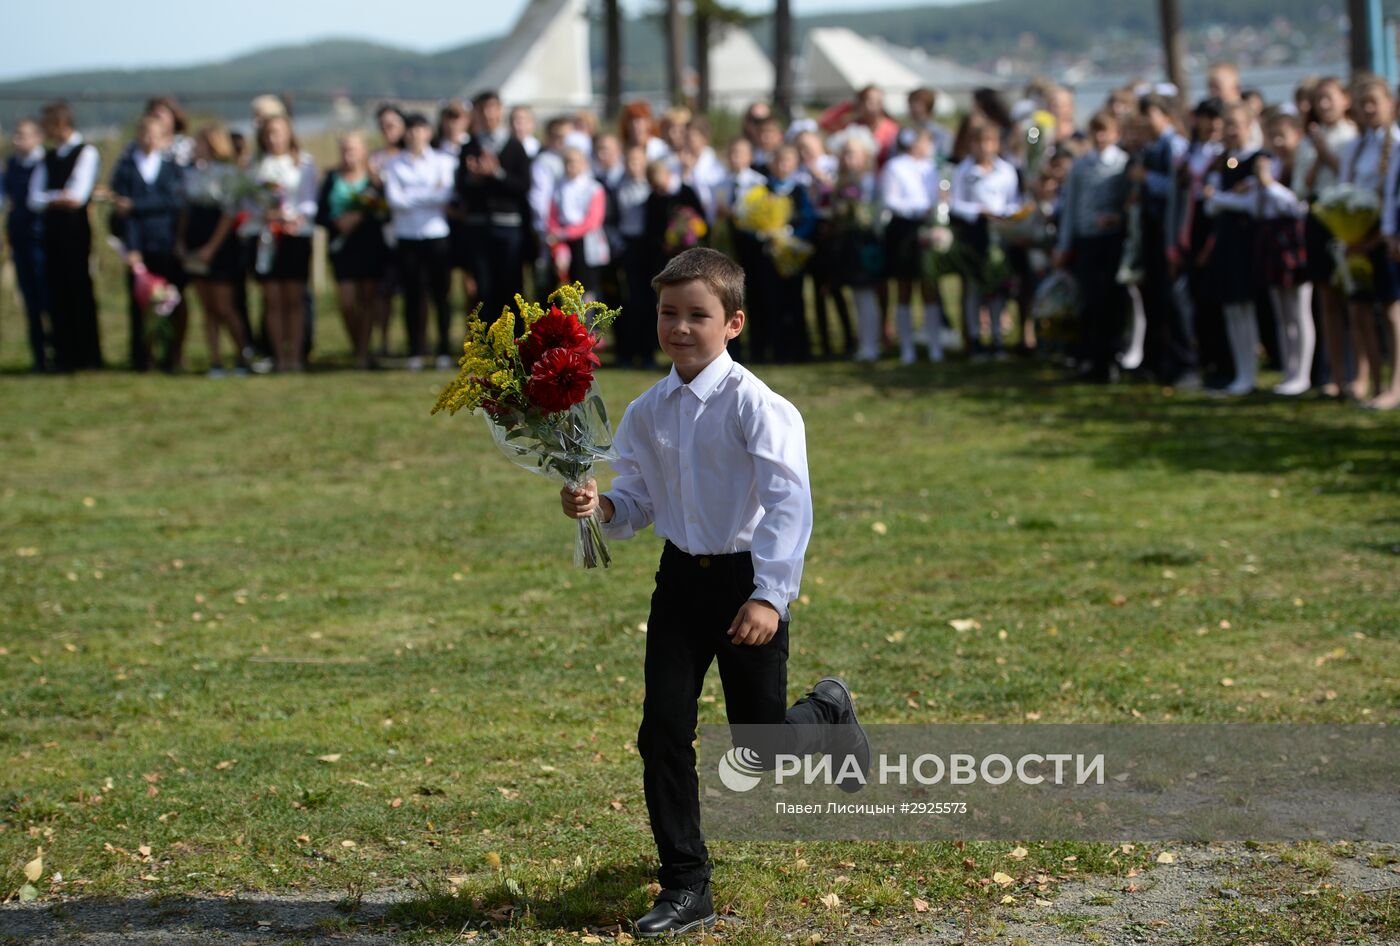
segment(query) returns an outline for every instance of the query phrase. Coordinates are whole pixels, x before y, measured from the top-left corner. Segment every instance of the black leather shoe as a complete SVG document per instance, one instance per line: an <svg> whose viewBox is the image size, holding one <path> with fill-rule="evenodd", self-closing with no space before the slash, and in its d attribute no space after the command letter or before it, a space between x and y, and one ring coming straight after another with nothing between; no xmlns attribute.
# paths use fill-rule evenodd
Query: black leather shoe
<svg viewBox="0 0 1400 946"><path fill-rule="evenodd" d="M638 936L642 938L655 938L670 934L679 934L698 929L713 927L718 919L714 907L709 882L705 881L697 888L662 889L652 909L635 922Z"/></svg>
<svg viewBox="0 0 1400 946"><path fill-rule="evenodd" d="M841 727L829 750L832 757L834 771L839 772L849 756L853 756L864 780L869 778L871 753L868 736L856 717L852 696L846 683L838 677L827 677L817 681L812 690L813 696L836 707L837 713L834 723ZM865 782L853 776L837 780L838 787L848 793L858 792L864 787Z"/></svg>

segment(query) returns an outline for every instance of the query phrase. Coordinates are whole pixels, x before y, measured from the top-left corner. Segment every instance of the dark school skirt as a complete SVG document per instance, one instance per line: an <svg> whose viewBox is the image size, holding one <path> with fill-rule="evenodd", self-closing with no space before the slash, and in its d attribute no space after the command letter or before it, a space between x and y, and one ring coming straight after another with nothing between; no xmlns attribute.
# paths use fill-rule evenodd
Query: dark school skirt
<svg viewBox="0 0 1400 946"><path fill-rule="evenodd" d="M281 235L276 241L276 247L269 270L265 273L254 273L259 282L275 281L306 282L309 278L312 240L306 236ZM257 241L253 241L255 256L257 251Z"/></svg>
<svg viewBox="0 0 1400 946"><path fill-rule="evenodd" d="M917 279L921 277L923 268L922 263L923 251L919 241L919 230L923 223L922 219L893 216L885 228L885 265L886 275L898 279Z"/></svg>
<svg viewBox="0 0 1400 946"><path fill-rule="evenodd" d="M231 228L203 272L190 272L190 278L230 283L242 278L243 272L239 242ZM199 205L190 205L187 218L184 245L191 252L201 249L210 241L225 213L219 206Z"/></svg>

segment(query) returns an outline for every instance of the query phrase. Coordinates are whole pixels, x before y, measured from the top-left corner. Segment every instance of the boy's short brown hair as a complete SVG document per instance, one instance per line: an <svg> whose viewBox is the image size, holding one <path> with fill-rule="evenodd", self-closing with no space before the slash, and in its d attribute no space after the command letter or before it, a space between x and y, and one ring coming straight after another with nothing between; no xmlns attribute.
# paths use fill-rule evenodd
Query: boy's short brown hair
<svg viewBox="0 0 1400 946"><path fill-rule="evenodd" d="M670 260L651 282L652 288L659 294L662 288L694 281L702 282L720 301L727 317L743 309L745 274L741 266L719 251L703 247L696 247L684 251Z"/></svg>
<svg viewBox="0 0 1400 946"><path fill-rule="evenodd" d="M1121 123L1113 112L1106 110L1101 110L1093 115L1088 124L1090 131L1099 130L1117 132L1121 131Z"/></svg>

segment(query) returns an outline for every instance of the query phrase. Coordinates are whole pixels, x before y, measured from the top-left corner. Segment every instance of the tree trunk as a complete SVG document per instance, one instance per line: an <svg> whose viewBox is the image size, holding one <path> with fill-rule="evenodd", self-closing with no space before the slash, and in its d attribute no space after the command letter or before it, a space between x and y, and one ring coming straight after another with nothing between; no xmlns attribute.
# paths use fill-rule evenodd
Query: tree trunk
<svg viewBox="0 0 1400 946"><path fill-rule="evenodd" d="M710 45L711 19L707 10L702 5L697 7L693 20L695 36L695 56L697 80L697 90L695 106L697 112L704 113L710 109L710 64L709 59Z"/></svg>
<svg viewBox="0 0 1400 946"><path fill-rule="evenodd" d="M605 0L606 70L605 106L604 111L607 118L614 119L620 114L622 103L622 20L619 0Z"/></svg>
<svg viewBox="0 0 1400 946"><path fill-rule="evenodd" d="M678 105L684 103L684 62L685 56L684 23L680 8L680 0L667 0L665 18L666 28L668 64L668 93L672 103Z"/></svg>
<svg viewBox="0 0 1400 946"><path fill-rule="evenodd" d="M774 11L774 58L775 84L773 102L775 112L785 120L791 119L793 103L792 76L792 20L789 0L775 0Z"/></svg>
<svg viewBox="0 0 1400 946"><path fill-rule="evenodd" d="M1375 62L1374 50L1375 39L1372 35L1372 27L1371 12L1372 0L1347 0L1346 6L1349 20L1349 44L1350 60L1353 76L1359 73L1378 71L1383 67Z"/></svg>
<svg viewBox="0 0 1400 946"><path fill-rule="evenodd" d="M1161 30L1167 78L1177 89L1177 103L1187 102L1189 96L1184 69L1185 44L1181 26L1181 16L1179 0L1159 0Z"/></svg>

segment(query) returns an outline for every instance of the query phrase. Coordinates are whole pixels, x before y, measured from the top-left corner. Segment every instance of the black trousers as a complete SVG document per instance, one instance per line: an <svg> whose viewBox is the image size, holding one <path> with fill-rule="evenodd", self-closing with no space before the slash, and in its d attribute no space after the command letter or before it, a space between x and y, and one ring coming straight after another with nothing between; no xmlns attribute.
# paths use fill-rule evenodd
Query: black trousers
<svg viewBox="0 0 1400 946"><path fill-rule="evenodd" d="M428 353L426 337L427 303L430 298L437 316L437 355L450 355L452 347L448 339L451 323L451 311L449 305L450 260L448 238L413 240L401 239L396 243L405 304L405 317L409 340L409 355L422 357Z"/></svg>
<svg viewBox="0 0 1400 946"><path fill-rule="evenodd" d="M482 302L481 319L489 324L499 317L504 306L509 305L514 309L514 295L523 291L524 232L521 225L470 223L466 225L468 251L472 260L471 268L478 287L478 295ZM517 332L523 329L517 323Z"/></svg>
<svg viewBox="0 0 1400 946"><path fill-rule="evenodd" d="M1194 334L1187 314L1182 312L1177 300L1169 274L1162 221L1149 215L1143 215L1142 260L1145 273L1142 292L1147 329L1145 344L1145 360L1157 381L1170 385L1187 373L1198 369Z"/></svg>
<svg viewBox="0 0 1400 946"><path fill-rule="evenodd" d="M45 277L56 366L61 371L103 367L95 295L90 272L91 233L87 207L75 210L53 209L45 214L44 235Z"/></svg>
<svg viewBox="0 0 1400 946"><path fill-rule="evenodd" d="M627 292L622 312L614 326L618 363L623 365L639 363L644 366L654 363L657 344L656 325L656 294L649 283L654 274L653 265L654 249L642 235L624 237L622 266Z"/></svg>
<svg viewBox="0 0 1400 946"><path fill-rule="evenodd" d="M786 697L788 622L783 620L773 638L763 645L734 644L726 633L733 619L755 590L751 553L691 557L668 541L662 555L647 626L644 709L636 745L643 760L645 798L660 862L659 881L663 889L694 885L710 877L709 856L701 830L696 753L697 704L710 663L718 662L729 725L793 723L791 749L811 748L812 725L835 722L833 706L805 698L789 708Z"/></svg>
<svg viewBox="0 0 1400 946"><path fill-rule="evenodd" d="M1074 238L1072 268L1080 293L1079 303L1082 323L1081 354L1088 365L1090 374L1099 379L1108 377L1113 358L1122 338L1127 300L1126 292L1116 279L1123 248L1122 234Z"/></svg>
<svg viewBox="0 0 1400 946"><path fill-rule="evenodd" d="M12 251L17 280L26 313L28 338L34 371L47 371L50 364L48 349L51 334L46 324L47 308L47 287L45 282L44 249L39 237L27 228L22 232L10 228L7 233Z"/></svg>

